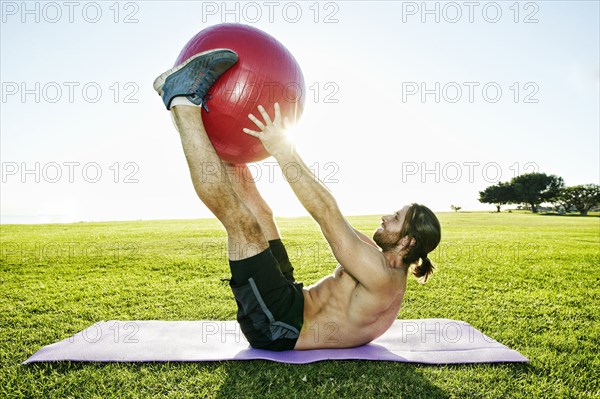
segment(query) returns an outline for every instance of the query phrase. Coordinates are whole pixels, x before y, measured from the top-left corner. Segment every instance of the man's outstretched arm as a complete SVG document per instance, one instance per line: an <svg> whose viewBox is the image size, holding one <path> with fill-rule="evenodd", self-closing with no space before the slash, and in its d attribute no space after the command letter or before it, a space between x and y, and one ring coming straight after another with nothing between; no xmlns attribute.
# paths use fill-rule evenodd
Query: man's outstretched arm
<svg viewBox="0 0 600 399"><path fill-rule="evenodd" d="M263 118L264 124L253 115L248 116L261 131L254 131L244 128L244 132L260 139L266 149L278 162L287 181L302 204L320 226L323 233L330 245L337 260L367 289L378 290L389 280L382 258L377 256L376 249L360 240L355 231L344 218L335 199L330 192L309 169L288 139L285 133L285 128L289 127L287 120L282 122L279 105L275 103L275 119L271 119L262 106L258 108Z"/></svg>

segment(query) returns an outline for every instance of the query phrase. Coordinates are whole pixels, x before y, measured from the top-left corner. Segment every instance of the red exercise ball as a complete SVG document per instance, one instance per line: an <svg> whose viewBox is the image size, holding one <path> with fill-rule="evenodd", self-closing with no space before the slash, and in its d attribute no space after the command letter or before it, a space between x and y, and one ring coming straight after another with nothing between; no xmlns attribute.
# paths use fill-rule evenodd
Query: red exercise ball
<svg viewBox="0 0 600 399"><path fill-rule="evenodd" d="M256 108L259 104L263 105L272 119L274 115L273 106L276 101L280 104L282 116L286 116L295 123L303 113L305 86L302 72L297 62L289 51L273 37L262 31L252 27L240 24L220 24L202 30L187 43L179 55L175 64L178 65L193 55L208 50L218 48L228 48L238 53L238 62L221 76L211 88L208 94L213 96L206 102L209 112L201 110L204 124L209 137L221 159L233 163L245 163L259 161L269 156L258 139L248 135L241 130L245 127L256 130L256 126L246 117L250 112L262 120Z"/></svg>

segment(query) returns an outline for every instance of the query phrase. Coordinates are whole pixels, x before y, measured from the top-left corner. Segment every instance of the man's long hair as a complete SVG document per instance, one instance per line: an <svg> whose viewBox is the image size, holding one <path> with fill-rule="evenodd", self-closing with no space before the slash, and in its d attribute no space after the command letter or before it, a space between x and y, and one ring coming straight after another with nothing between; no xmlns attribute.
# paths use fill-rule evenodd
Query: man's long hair
<svg viewBox="0 0 600 399"><path fill-rule="evenodd" d="M403 260L406 265L412 265L412 272L415 277L419 278L422 283L425 283L435 268L428 257L428 254L436 248L441 239L441 227L437 216L428 208L423 205L414 203L410 205L405 217L401 232L400 237L409 236L415 239L416 243L410 250L408 254L404 256Z"/></svg>

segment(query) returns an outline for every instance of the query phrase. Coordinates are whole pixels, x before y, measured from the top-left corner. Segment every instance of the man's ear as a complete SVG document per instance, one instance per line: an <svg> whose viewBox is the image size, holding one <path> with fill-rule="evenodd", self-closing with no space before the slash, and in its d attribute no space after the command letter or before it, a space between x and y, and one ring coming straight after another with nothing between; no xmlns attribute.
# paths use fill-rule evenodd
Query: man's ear
<svg viewBox="0 0 600 399"><path fill-rule="evenodd" d="M402 256L406 256L410 251L416 244L416 239L413 237L406 235L408 236L405 236L401 239L398 247L398 251Z"/></svg>
<svg viewBox="0 0 600 399"><path fill-rule="evenodd" d="M413 248L416 244L416 240L415 238L408 235L407 235L403 237L400 242L400 246L406 249L410 249Z"/></svg>

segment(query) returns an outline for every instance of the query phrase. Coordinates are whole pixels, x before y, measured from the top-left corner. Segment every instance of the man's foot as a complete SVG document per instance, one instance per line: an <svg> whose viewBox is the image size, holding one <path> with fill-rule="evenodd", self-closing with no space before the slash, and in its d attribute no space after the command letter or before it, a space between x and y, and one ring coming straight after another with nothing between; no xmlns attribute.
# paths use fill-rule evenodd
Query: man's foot
<svg viewBox="0 0 600 399"><path fill-rule="evenodd" d="M227 49L214 49L197 54L189 58L181 64L165 72L155 79L154 84L154 88L162 98L169 111L173 98L180 96L185 96L188 100L197 105L201 105L208 111L206 105L207 93L210 88L221 75L237 62L238 58L237 54L231 50Z"/></svg>

